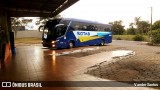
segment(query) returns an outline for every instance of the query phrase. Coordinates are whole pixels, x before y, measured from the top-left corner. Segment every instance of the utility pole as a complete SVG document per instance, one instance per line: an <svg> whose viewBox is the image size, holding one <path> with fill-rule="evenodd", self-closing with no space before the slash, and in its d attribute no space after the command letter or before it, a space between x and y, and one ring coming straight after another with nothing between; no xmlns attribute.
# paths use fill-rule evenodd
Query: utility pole
<svg viewBox="0 0 160 90"><path fill-rule="evenodd" d="M151 32L150 37L150 42L152 39L152 15L153 9L152 11L152 6L150 7L151 9L151 17L150 30L150 34Z"/></svg>
<svg viewBox="0 0 160 90"><path fill-rule="evenodd" d="M152 6L151 8L151 28L150 26L152 32Z"/></svg>

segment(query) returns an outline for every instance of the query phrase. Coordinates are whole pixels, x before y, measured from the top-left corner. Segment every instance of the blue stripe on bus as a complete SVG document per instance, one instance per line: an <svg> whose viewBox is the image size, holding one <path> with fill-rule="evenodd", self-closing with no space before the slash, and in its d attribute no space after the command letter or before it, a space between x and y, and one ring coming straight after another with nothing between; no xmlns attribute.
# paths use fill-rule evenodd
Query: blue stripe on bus
<svg viewBox="0 0 160 90"><path fill-rule="evenodd" d="M104 36L110 34L108 33L97 33L98 36Z"/></svg>

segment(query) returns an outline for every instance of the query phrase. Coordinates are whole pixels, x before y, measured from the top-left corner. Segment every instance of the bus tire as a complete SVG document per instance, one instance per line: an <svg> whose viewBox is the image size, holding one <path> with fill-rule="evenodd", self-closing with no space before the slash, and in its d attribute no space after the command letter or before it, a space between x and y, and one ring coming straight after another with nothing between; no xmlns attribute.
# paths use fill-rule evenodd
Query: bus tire
<svg viewBox="0 0 160 90"><path fill-rule="evenodd" d="M101 40L100 45L100 46L104 46L105 44L104 40Z"/></svg>
<svg viewBox="0 0 160 90"><path fill-rule="evenodd" d="M70 49L74 47L74 45L73 41L70 41L68 45L69 50Z"/></svg>

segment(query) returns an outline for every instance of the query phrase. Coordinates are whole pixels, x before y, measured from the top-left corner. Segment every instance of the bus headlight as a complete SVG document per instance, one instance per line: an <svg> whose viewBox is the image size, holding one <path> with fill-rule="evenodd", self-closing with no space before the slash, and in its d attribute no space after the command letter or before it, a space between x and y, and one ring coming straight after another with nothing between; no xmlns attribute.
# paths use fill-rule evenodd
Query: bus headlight
<svg viewBox="0 0 160 90"><path fill-rule="evenodd" d="M53 44L56 42L54 41L50 42Z"/></svg>
<svg viewBox="0 0 160 90"><path fill-rule="evenodd" d="M52 47L55 47L55 45L52 45Z"/></svg>

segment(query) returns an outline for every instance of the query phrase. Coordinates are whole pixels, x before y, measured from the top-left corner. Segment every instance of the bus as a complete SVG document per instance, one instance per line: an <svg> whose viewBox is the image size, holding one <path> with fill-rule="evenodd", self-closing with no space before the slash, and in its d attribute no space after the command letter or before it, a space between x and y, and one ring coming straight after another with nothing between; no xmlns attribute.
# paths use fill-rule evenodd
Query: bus
<svg viewBox="0 0 160 90"><path fill-rule="evenodd" d="M42 39L42 43L44 47L55 48L71 48L80 46L95 45L99 45L103 46L104 45L112 42L112 33L111 26L113 25L108 24L104 24L97 22L90 21L77 19L69 18L64 18L60 19L55 19L47 21L43 28Z"/></svg>

